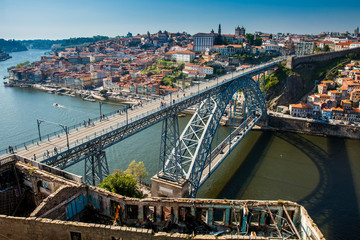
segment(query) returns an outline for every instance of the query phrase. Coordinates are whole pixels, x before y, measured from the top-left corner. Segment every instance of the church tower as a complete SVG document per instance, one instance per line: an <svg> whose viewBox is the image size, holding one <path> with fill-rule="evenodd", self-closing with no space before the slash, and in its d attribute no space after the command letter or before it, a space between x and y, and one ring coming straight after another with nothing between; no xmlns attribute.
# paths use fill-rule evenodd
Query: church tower
<svg viewBox="0 0 360 240"><path fill-rule="evenodd" d="M240 30L240 36L245 36L246 29L245 31L245 29L242 25L242 28Z"/></svg>
<svg viewBox="0 0 360 240"><path fill-rule="evenodd" d="M235 35L236 37L240 36L240 32L241 30L239 26L236 28L235 29Z"/></svg>

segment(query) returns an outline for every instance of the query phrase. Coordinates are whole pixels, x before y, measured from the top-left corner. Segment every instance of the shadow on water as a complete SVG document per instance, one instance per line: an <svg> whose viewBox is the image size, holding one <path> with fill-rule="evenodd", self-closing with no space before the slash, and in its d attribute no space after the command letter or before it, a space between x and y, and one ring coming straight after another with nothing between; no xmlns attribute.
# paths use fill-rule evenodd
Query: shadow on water
<svg viewBox="0 0 360 240"><path fill-rule="evenodd" d="M356 239L360 234L360 226L358 223L360 219L351 168L345 144L346 139L338 138L327 138L327 152L312 142L301 135L284 133L286 134L275 134L279 137L296 147L309 157L317 167L320 174L320 181L316 188L306 197L297 202L306 208L310 215L322 231L324 235L327 239Z"/></svg>
<svg viewBox="0 0 360 240"><path fill-rule="evenodd" d="M327 231L328 239L358 239L360 234L360 219L356 196L353 176L351 170L351 166L348 154L346 150L346 139L338 138L327 138L329 159L324 159L324 164L329 174L328 181L328 185L324 194L315 205L311 204L311 201L309 205L306 198L303 203L320 227L324 224L327 225Z"/></svg>
<svg viewBox="0 0 360 240"><path fill-rule="evenodd" d="M271 145L274 137L279 138L301 151L316 167L319 174L318 184L314 187L310 193L301 199L293 199L305 207L326 238L327 240L338 239L358 239L360 235L360 218L354 182L354 177L352 174L351 163L346 148L346 139L336 138L330 137L326 138L325 151L317 142L316 137L311 137L290 133L277 133L263 132L250 152L235 174L222 190L217 198L222 198L235 199L243 196L245 191L256 178L256 173L264 160L264 156ZM300 187L297 191L303 191Z"/></svg>
<svg viewBox="0 0 360 240"><path fill-rule="evenodd" d="M255 175L256 171L259 167L263 158L262 155L270 145L273 135L267 132L262 132L260 136L257 140L254 146L236 173L232 177L216 198L220 198L236 199L238 194L242 195L242 191L246 190L251 181ZM263 149L260 152L259 149ZM238 192L240 188L240 193Z"/></svg>

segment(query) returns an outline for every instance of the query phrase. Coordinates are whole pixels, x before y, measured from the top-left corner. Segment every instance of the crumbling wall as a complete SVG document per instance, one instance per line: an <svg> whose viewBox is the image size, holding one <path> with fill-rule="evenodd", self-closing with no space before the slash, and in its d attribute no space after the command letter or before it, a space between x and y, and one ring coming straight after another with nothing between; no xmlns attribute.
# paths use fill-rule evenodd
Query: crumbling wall
<svg viewBox="0 0 360 240"><path fill-rule="evenodd" d="M57 220L29 217L31 218L13 217L2 215L0 215L1 235L8 239L28 240L29 239L37 240L48 239L58 240L71 239L78 239L70 236L82 236L79 239L85 240L90 239L108 240L114 238L114 239L133 240L145 240L156 239L152 234L152 230L115 226L110 226L97 224L93 224L74 222L68 222ZM185 239L183 238L174 238L177 239Z"/></svg>
<svg viewBox="0 0 360 240"><path fill-rule="evenodd" d="M63 186L54 193L49 196L34 210L30 216L35 217L44 217L53 219L57 219L66 220L76 214L82 211L87 204L81 204L81 208L79 208L79 203L77 209L76 208L77 213L71 214L72 216L66 215L67 211L68 205L73 203L72 202L74 199L79 201L78 196L82 196L80 199L86 198L86 190L85 186L74 187L70 186Z"/></svg>

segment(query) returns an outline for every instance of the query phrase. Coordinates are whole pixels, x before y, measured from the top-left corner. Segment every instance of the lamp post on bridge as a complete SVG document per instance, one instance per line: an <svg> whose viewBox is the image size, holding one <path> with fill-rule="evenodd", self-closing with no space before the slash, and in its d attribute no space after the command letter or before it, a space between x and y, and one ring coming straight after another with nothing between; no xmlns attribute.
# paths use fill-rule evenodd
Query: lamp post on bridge
<svg viewBox="0 0 360 240"><path fill-rule="evenodd" d="M42 140L41 138L41 134L40 127L41 123L45 122L48 123L60 126L64 130L66 135L67 145L68 151L70 147L69 146L68 129L68 127L62 124L49 121L37 119L38 131L40 141Z"/></svg>
<svg viewBox="0 0 360 240"><path fill-rule="evenodd" d="M102 116L102 104L104 103L100 102L99 103L100 116Z"/></svg>

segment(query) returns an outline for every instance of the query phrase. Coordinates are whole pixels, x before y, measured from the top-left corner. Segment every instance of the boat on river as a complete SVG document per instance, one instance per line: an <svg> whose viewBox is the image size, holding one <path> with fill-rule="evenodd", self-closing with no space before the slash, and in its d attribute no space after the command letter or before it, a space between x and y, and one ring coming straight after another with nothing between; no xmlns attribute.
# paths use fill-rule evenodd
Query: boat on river
<svg viewBox="0 0 360 240"><path fill-rule="evenodd" d="M6 82L2 82L4 83L4 86L9 87L14 87L14 85L10 83Z"/></svg>
<svg viewBox="0 0 360 240"><path fill-rule="evenodd" d="M93 93L91 93L91 96L95 99L103 101L107 100L106 99L105 97L97 95Z"/></svg>

